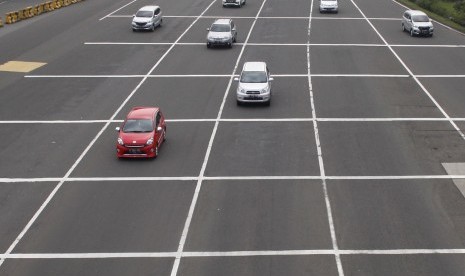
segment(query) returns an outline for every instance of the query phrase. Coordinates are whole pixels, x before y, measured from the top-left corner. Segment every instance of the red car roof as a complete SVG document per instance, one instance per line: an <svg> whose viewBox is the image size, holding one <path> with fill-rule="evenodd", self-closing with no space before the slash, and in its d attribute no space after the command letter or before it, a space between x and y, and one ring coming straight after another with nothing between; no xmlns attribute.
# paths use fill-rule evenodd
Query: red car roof
<svg viewBox="0 0 465 276"><path fill-rule="evenodd" d="M152 119L154 114L155 113L160 109L157 107L135 107L133 108L132 108L127 117L128 119L131 118L135 118L144 119L142 118Z"/></svg>

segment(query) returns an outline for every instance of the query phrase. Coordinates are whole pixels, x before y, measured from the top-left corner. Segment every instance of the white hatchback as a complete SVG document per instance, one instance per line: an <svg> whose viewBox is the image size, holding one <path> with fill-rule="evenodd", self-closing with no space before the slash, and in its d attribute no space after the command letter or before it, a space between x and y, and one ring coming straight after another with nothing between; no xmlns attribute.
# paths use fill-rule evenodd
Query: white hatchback
<svg viewBox="0 0 465 276"><path fill-rule="evenodd" d="M234 78L234 80L239 82L236 93L237 99L237 104L240 105L246 102L252 102L265 103L268 107L271 102L271 82L273 79L270 75L268 68L265 62L245 62L243 68L240 78Z"/></svg>

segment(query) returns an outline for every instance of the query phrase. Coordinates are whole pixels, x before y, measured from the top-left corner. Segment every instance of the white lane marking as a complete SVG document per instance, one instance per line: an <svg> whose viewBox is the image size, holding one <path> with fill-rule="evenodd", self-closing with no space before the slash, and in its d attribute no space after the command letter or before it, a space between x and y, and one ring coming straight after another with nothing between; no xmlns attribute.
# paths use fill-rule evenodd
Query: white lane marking
<svg viewBox="0 0 465 276"><path fill-rule="evenodd" d="M124 8L137 1L138 0L134 0L130 2L114 11L99 19L99 21L100 21L111 16L115 13Z"/></svg>
<svg viewBox="0 0 465 276"><path fill-rule="evenodd" d="M316 110L314 99L314 95L313 91L311 71L311 56L310 45L308 45L306 50L307 54L307 69L309 89L310 102L312 114L314 131L315 141L317 150L318 160L320 171L321 183L323 191L326 208L328 218L328 222L332 243L332 247L335 252L334 255L336 263L339 276L344 276L344 272L341 260L340 255L337 251L338 250L338 246L334 222L333 218L331 205L328 193L327 184L325 178L325 171L323 158L322 153L322 149L320 141L319 133ZM308 25L307 38L307 44L310 44L311 32L313 10L313 6L314 0L312 0L310 5L311 5Z"/></svg>
<svg viewBox="0 0 465 276"><path fill-rule="evenodd" d="M405 180L438 179L465 179L465 175L414 175L392 176L319 176L316 175L312 176L220 176L202 177L203 181L213 181L246 180L321 180L323 179L328 180ZM57 182L61 181L66 182L100 182L133 181L198 181L200 177L189 176L184 177L84 177L50 178L0 178L0 183L29 183L52 182Z"/></svg>
<svg viewBox="0 0 465 276"><path fill-rule="evenodd" d="M307 45L314 46L343 47L389 47L385 44L373 44L351 43L344 44L344 43L339 44L329 43L248 43L247 46L309 46ZM84 45L170 45L174 43L169 42L116 42L104 41L102 42L85 42ZM459 45L461 44L453 45L429 44L430 45L407 44L392 44L391 47L431 48L465 48L465 45ZM205 45L205 43L195 42L183 42L176 45L191 46ZM243 45L243 43L236 43L236 45Z"/></svg>
<svg viewBox="0 0 465 276"><path fill-rule="evenodd" d="M452 175L457 174L465 174L465 163L442 163L443 166L447 173ZM454 184L455 184L458 189L462 194L465 198L465 179L453 179Z"/></svg>
<svg viewBox="0 0 465 276"><path fill-rule="evenodd" d="M299 122L313 122L314 118L255 118L229 119L225 118L223 119L166 119L167 122L175 123L194 122L214 122L218 121L223 122ZM439 118L317 118L314 120L321 122L413 122L420 121L418 122L439 121L448 121L448 119L443 117ZM41 121L31 120L16 121L12 120L13 121L0 121L0 124L91 124L96 123L100 124L107 123L120 123L124 120L71 120L67 121L59 120L45 120ZM452 118L453 121L465 121L465 118Z"/></svg>
<svg viewBox="0 0 465 276"><path fill-rule="evenodd" d="M153 67L149 70L145 76L139 83L131 92L128 96L121 104L111 117L110 120L113 120L142 85L147 79L148 77L158 66L171 51L182 38L192 27L199 19L199 17L193 21L187 28L178 38L172 46L161 56ZM13 242L9 247L5 253L6 254L10 254L22 238L39 216L53 198L60 188L63 185L64 181L60 181L32 217L24 228ZM64 179L68 178L84 157L97 140L100 137L110 124L108 121L101 129L93 139L84 150L68 171L65 175ZM4 262L4 259L0 259L0 268ZM215 2L215 0L211 2L211 3L204 12Z"/></svg>
<svg viewBox="0 0 465 276"><path fill-rule="evenodd" d="M465 75L415 75L415 77L420 78L465 78Z"/></svg>
<svg viewBox="0 0 465 276"><path fill-rule="evenodd" d="M0 178L0 183L18 183L25 182L23 183L32 182L96 182L131 181L196 181L199 179L196 177L66 177L68 178L62 177L64 178Z"/></svg>
<svg viewBox="0 0 465 276"><path fill-rule="evenodd" d="M264 251L224 251L202 252L183 252L182 257L188 258L197 257L227 257L250 256L291 256L314 255L333 255L337 254L344 255L436 255L459 254L465 254L465 249L461 248L455 249L396 249L374 250L367 249L353 250L337 250L327 249L305 250L286 250ZM172 258L176 256L177 252L120 252L116 253L26 253L0 254L0 258L11 259L91 259L114 258Z"/></svg>
<svg viewBox="0 0 465 276"><path fill-rule="evenodd" d="M0 2L0 4L3 4L7 2L8 1L4 1Z"/></svg>
<svg viewBox="0 0 465 276"><path fill-rule="evenodd" d="M190 75L186 74L188 75L151 75L147 76L143 75L26 75L25 78L146 78L144 77L151 78L179 78L208 77L228 78L232 75Z"/></svg>
<svg viewBox="0 0 465 276"><path fill-rule="evenodd" d="M187 78L200 77L198 78L209 77L228 78L232 75L192 75L187 74L183 75L151 75L147 76L143 75L26 75L25 78L146 78ZM370 77L377 78L408 78L412 76L408 75L396 75L370 74L312 74L311 77L361 77L366 78ZM309 74L272 74L272 77L303 77L307 78ZM431 78L437 78L448 77L448 75L423 75L424 78L430 77ZM458 77L461 75L450 75L453 77Z"/></svg>
<svg viewBox="0 0 465 276"><path fill-rule="evenodd" d="M320 20L366 20L362 17L314 17L311 19ZM217 16L212 15L208 16L202 16L201 18L213 19L220 18L243 19L254 19L257 17L243 16L229 16L219 15ZM308 20L308 17L288 17L268 16L261 16L256 19L289 19ZM165 15L162 17L171 18L195 18L196 16L171 15ZM401 22L401 18L368 18L371 20L376 20L397 21ZM107 18L131 18L133 15L111 15Z"/></svg>
<svg viewBox="0 0 465 276"><path fill-rule="evenodd" d="M224 95L217 117L209 142L205 156L199 175L199 179L197 183L196 187L189 210L180 240L176 258L172 267L171 276L176 276L178 271L181 258L184 250L184 246L195 209L204 176L205 171L210 155L214 140L216 136L217 131L219 124L227 98L230 89L235 75L246 46L249 39L257 21L257 19L261 12L267 0L263 0L262 4L251 26L240 52L233 69L232 73L225 91Z"/></svg>
<svg viewBox="0 0 465 276"><path fill-rule="evenodd" d="M186 74L182 75L151 75L147 76L143 75L25 75L25 78L142 78L146 77L151 78L192 78L196 77L200 78L207 77L229 78L232 75L218 74ZM378 78L406 78L413 77L410 75L405 75L401 74L397 75L385 74L311 74L312 77L362 77L366 78L371 77ZM415 77L420 78L465 78L465 75L415 75ZM274 74L273 77L308 77L308 74Z"/></svg>
<svg viewBox="0 0 465 276"><path fill-rule="evenodd" d="M392 44L391 47L411 47L415 48L416 47L433 48L464 48L465 46L465 45L459 45L461 44L453 45L443 45L437 44L421 45L417 45L399 44ZM385 45L386 47L388 46L386 45Z"/></svg>
<svg viewBox="0 0 465 276"><path fill-rule="evenodd" d="M464 141L465 139L465 135L450 117L442 107L431 94L426 88L413 73L410 69L394 50L391 46L379 32L376 28L357 5L354 0L350 0L353 4L359 11L366 20L366 21L378 35L385 45L387 45L392 54L393 54L402 65L407 72L411 75L414 80L423 91L430 99L439 110L440 110L444 117L448 118L449 122L454 128Z"/></svg>

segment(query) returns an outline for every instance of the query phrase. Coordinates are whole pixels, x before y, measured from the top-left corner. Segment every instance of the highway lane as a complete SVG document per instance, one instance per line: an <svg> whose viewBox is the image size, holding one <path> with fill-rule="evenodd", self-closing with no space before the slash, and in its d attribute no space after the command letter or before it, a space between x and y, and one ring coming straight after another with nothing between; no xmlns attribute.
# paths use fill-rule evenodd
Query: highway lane
<svg viewBox="0 0 465 276"><path fill-rule="evenodd" d="M172 273L189 210L192 215L176 275L358 275L464 275L465 251L454 254L448 249L465 249L465 200L450 179L437 179L447 174L440 163L464 162L464 141L439 109L438 104L453 118L465 118L461 110L463 78L417 77L438 103L433 101L410 75L405 66L415 74L463 74L463 48L411 47L417 45L464 45L463 36L440 26L433 38L412 38L400 30L398 19L404 9L389 0L355 1L373 25L406 65L399 61L351 1L342 1L339 14L319 14L314 1L310 33L308 38L310 1L249 1L243 8L222 8L219 1L175 1L158 1L166 17L163 26L154 32L132 32L129 25L131 14L149 1L87 1L17 25L14 30L0 34L1 59L46 62L45 66L24 74L0 72L0 136L7 146L1 149L0 177L18 178L19 183L0 183L2 204L0 208L0 245L4 254L44 201L43 209L12 250L13 255L33 253L39 258L7 258L0 268L0 275L168 275ZM172 122L168 122L168 139L156 160L116 160L114 151L115 127L120 124L114 121L98 136L99 132L109 118L121 120L133 105L159 105ZM237 107L234 96L236 84L228 85L237 62L237 74L245 61L265 60L276 77L272 84L274 96L271 107L249 105ZM239 32L238 43L231 49L208 49L203 45L187 45L181 43L203 43L211 17L196 19L204 11L206 16L235 16ZM68 171L70 175L52 198L46 199L58 182L37 182L43 177L63 177ZM32 35L57 23L62 23L60 30L43 34L33 41L29 39ZM308 78L307 41L313 44L309 48L311 79ZM70 123L76 120L104 120L92 123ZM96 140L80 160L80 155L96 136ZM427 250L427 254L410 254L408 250ZM43 120L45 124L27 123L23 120ZM312 110L318 118L316 136ZM323 158L319 160L317 148L320 144ZM341 251L333 251L335 241ZM267 18L281 16L299 18ZM179 38L180 44L170 47ZM321 180L322 176L336 179Z"/></svg>

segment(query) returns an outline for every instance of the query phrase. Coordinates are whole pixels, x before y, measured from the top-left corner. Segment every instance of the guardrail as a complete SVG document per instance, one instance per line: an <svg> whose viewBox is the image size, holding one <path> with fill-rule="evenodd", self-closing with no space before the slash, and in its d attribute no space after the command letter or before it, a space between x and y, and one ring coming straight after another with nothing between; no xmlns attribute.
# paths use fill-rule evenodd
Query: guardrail
<svg viewBox="0 0 465 276"><path fill-rule="evenodd" d="M53 1L48 1L34 6L30 6L20 10L6 13L5 18L5 24L11 24L30 18L40 15L44 13L50 12L63 7L66 7L79 2L83 1L85 0L51 0ZM3 27L3 22L0 16L0 27Z"/></svg>

